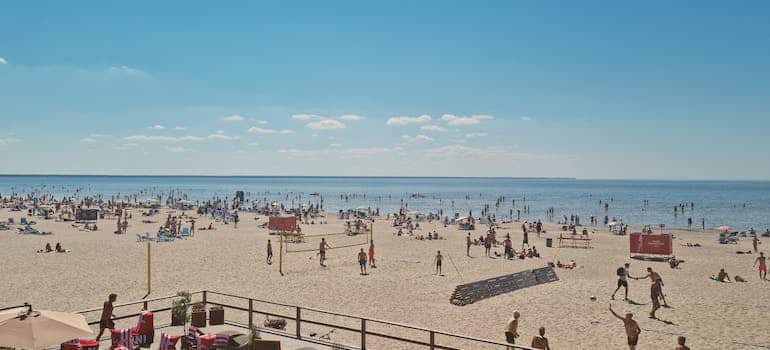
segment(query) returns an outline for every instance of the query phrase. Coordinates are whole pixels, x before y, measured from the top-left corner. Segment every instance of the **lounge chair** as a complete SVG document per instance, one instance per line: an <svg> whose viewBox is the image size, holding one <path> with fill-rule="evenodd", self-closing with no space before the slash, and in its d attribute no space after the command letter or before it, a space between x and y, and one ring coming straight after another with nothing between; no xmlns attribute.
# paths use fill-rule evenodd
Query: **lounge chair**
<svg viewBox="0 0 770 350"><path fill-rule="evenodd" d="M137 242L150 241L154 240L154 238L148 233L146 233L142 235L138 234L136 234L137 240Z"/></svg>
<svg viewBox="0 0 770 350"><path fill-rule="evenodd" d="M183 227L181 230L180 237L190 237L190 228L188 227Z"/></svg>
<svg viewBox="0 0 770 350"><path fill-rule="evenodd" d="M175 238L174 237L166 236L163 234L159 232L156 237L156 242L169 242L174 241Z"/></svg>
<svg viewBox="0 0 770 350"><path fill-rule="evenodd" d="M24 226L24 228L20 228L20 233L25 234L47 235L52 234L49 232L44 232L31 227L31 226L26 225L28 226Z"/></svg>

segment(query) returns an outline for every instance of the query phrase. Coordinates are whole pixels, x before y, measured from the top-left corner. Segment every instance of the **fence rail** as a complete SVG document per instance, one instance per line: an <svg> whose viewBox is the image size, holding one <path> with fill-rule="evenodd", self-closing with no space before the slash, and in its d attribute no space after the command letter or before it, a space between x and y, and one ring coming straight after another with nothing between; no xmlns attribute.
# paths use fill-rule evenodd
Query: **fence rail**
<svg viewBox="0 0 770 350"><path fill-rule="evenodd" d="M293 332L259 327L260 331L308 342L325 345L332 345L332 343L302 334L303 326L315 325L353 333L361 340L355 345L343 345L345 349L368 350L367 343L371 344L370 338L377 338L424 347L431 350L457 350L470 349L466 347L454 347L445 342L440 342L437 337L447 338L461 341L479 346L483 345L495 349L506 349L535 350L529 347L504 343L496 341L430 329L412 325L306 307L213 291L205 290L191 292L195 302L199 301L205 304L220 306L225 309L245 313L248 319L247 323L241 323L226 319L226 325L249 329L255 326L254 315L262 315L286 320L288 325L293 326ZM150 303L174 299L178 296L166 296L118 304L114 305L114 309L124 308L132 306L142 305L142 309L157 313L170 311L172 307L149 308ZM418 333L423 336L418 339L393 332L378 331L370 329L375 325L386 326ZM351 321L347 324L338 322L314 320L307 317L308 313L315 313L329 317L338 317ZM274 307L293 309L294 313L288 314L257 307L254 304L262 304ZM114 317L114 320L122 320L139 317L141 311ZM231 298L246 302L246 306L236 305L220 300L224 298ZM88 314L101 311L102 307L78 311L79 314ZM94 325L100 322L97 320L89 321L89 325ZM353 322L358 326L350 326Z"/></svg>

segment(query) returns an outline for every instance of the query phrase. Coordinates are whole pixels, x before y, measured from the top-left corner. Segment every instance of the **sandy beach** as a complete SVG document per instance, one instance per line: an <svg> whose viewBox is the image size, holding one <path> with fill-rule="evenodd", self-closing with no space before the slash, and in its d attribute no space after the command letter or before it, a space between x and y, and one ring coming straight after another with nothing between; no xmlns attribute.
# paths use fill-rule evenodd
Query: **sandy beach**
<svg viewBox="0 0 770 350"><path fill-rule="evenodd" d="M608 313L608 302L619 312L633 312L642 329L639 349L674 348L676 335L685 335L692 349L742 349L770 347L770 334L766 333L767 298L770 294L770 282L761 282L752 266L756 254L739 255L735 252L751 250L750 239L743 239L736 245L718 245L715 232L674 231L674 254L685 261L679 269L671 269L667 264L629 260L628 237L611 235L604 227L591 234L591 249L569 248L546 248L545 237L558 237L559 226L546 224L547 235L530 234L530 242L542 253L539 259L512 260L484 257L483 246L473 246L470 258L465 256L465 233L452 226L423 222L418 233L437 230L444 240L423 241L396 235L391 223L383 218L376 220L374 228L378 267L366 276L360 275L355 259L358 247L329 250L327 267L319 267L316 252L288 253L285 262L283 278L278 272L276 236L269 236L267 229L257 227L268 218L244 212L238 228L214 222L215 231L197 231L193 238L153 244L153 296L166 296L181 290L212 290L403 323L502 341L505 324L515 309L522 314L520 330L524 344L544 325L554 349L623 349L625 342L622 323ZM140 299L146 295L146 243L136 243L136 233L157 231L158 223L142 223L136 208L126 235L113 234L115 220L99 220L100 231L80 231L69 223L38 219L36 228L55 233L49 236L21 235L14 230L0 232L0 241L5 257L0 272L6 282L0 288L0 306L29 302L39 308L73 311L100 306L108 293L118 293L120 302ZM451 305L448 300L456 285L533 268L546 266L547 262L573 260L578 264L574 270L557 269L559 281L512 292L463 307ZM615 269L631 261L631 276L642 276L646 267L651 266L663 277L667 302L672 306L658 311L659 320L649 319L649 280L630 280L629 298L641 305L624 303L621 296L612 302L609 297L616 285ZM327 213L328 224L301 225L306 235L343 232L344 222ZM708 278L722 269L745 278L749 283L718 283ZM512 223L498 230L498 238L510 232L515 249L521 248L521 224ZM331 236L327 240L332 247L363 242L364 237ZM435 276L432 261L437 249L445 256L444 276ZM47 243L61 242L70 253L35 253ZM273 240L276 264L265 264L267 239ZM2 210L0 220L12 217L18 221L25 213ZM293 250L317 246L317 239L310 239L307 244L289 246ZM209 220L200 218L197 227L207 226ZM163 220L168 210L164 210L153 220ZM702 247L682 247L687 243L700 243ZM478 228L472 235L477 238L484 229ZM502 253L502 246L493 249Z"/></svg>

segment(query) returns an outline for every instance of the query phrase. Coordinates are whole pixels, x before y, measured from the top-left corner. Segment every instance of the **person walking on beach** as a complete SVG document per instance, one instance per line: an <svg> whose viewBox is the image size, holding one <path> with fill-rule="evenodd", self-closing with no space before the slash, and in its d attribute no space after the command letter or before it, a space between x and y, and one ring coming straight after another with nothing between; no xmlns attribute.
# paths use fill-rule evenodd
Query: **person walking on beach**
<svg viewBox="0 0 770 350"><path fill-rule="evenodd" d="M756 234L755 233L752 240L752 244L754 252L757 253L758 249L758 238Z"/></svg>
<svg viewBox="0 0 770 350"><path fill-rule="evenodd" d="M485 256L490 256L492 243L492 237L491 233L487 233L487 234L484 240L485 254Z"/></svg>
<svg viewBox="0 0 770 350"><path fill-rule="evenodd" d="M267 242L267 257L266 261L268 265L271 265L272 263L273 252L271 242L269 239Z"/></svg>
<svg viewBox="0 0 770 350"><path fill-rule="evenodd" d="M647 270L648 274L643 277L633 278L636 280L649 278L653 282L651 287L653 291L655 291L657 301L658 297L662 299L665 307L668 307L662 288L664 285L661 277L658 273L653 271L651 267L648 267ZM653 313L654 315L654 310Z"/></svg>
<svg viewBox="0 0 770 350"><path fill-rule="evenodd" d="M375 257L375 252L373 240L371 240L368 252L368 256L371 269L372 268L376 268Z"/></svg>
<svg viewBox="0 0 770 350"><path fill-rule="evenodd" d="M630 263L625 263L623 267L617 270L618 279L617 283L617 287L613 293L610 299L614 300L615 295L622 286L624 289L624 301L627 301L628 291L628 283L629 271Z"/></svg>
<svg viewBox="0 0 770 350"><path fill-rule="evenodd" d="M677 350L690 350L690 348L685 345L686 339L684 336L679 336L677 339L678 346L674 349Z"/></svg>
<svg viewBox="0 0 770 350"><path fill-rule="evenodd" d="M523 251L524 249L524 245L527 245L527 247L531 247L530 246L528 242L528 231L525 229L523 233L522 248Z"/></svg>
<svg viewBox="0 0 770 350"><path fill-rule="evenodd" d="M366 275L367 273L366 269L367 261L367 256L363 249L361 247L360 251L357 256L359 265L360 267L361 275Z"/></svg>
<svg viewBox="0 0 770 350"><path fill-rule="evenodd" d="M630 350L635 350L638 343L639 334L642 332L637 322L633 318L633 313L626 313L625 318L620 316L612 309L612 305L609 303L609 310L612 314L614 316L622 321L623 321L627 337L627 343Z"/></svg>
<svg viewBox="0 0 770 350"><path fill-rule="evenodd" d="M324 267L326 266L324 263L326 259L326 249L331 247L326 243L325 238L322 238L320 243L319 246L319 262L320 266Z"/></svg>
<svg viewBox="0 0 770 350"><path fill-rule="evenodd" d="M763 252L759 252L759 256L755 261L755 265L754 263L755 268L758 264L759 275L761 280L767 281L767 276L766 278L767 272L766 257L765 257Z"/></svg>
<svg viewBox="0 0 770 350"><path fill-rule="evenodd" d="M113 312L113 303L117 300L117 296L114 292L108 296L108 299L103 305L102 313L100 319L100 330L96 338L97 342L101 337L106 329L113 329L115 326L114 322L112 318L114 317Z"/></svg>
<svg viewBox="0 0 770 350"><path fill-rule="evenodd" d="M548 340L545 336L545 327L541 326L538 331L539 335L540 336L534 336L531 343L531 347L535 349L548 350L550 350Z"/></svg>
<svg viewBox="0 0 770 350"><path fill-rule="evenodd" d="M510 344L515 344L515 339L519 337L519 335L517 331L518 329L520 314L518 311L514 311L513 316L508 322L506 326L505 333L506 341ZM512 347L508 349L513 349Z"/></svg>
<svg viewBox="0 0 770 350"><path fill-rule="evenodd" d="M470 257L470 248L472 244L471 234L469 232L466 238L466 256L469 257Z"/></svg>
<svg viewBox="0 0 770 350"><path fill-rule="evenodd" d="M440 250L438 250L436 255L434 259L434 261L436 269L436 274L440 276L442 275L442 263L443 257L441 254Z"/></svg>

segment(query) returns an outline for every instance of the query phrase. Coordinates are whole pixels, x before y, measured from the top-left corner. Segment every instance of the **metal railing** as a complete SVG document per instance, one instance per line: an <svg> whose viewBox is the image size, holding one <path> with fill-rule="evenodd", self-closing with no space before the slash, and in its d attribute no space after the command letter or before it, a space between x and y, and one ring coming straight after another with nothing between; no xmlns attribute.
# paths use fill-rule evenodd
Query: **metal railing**
<svg viewBox="0 0 770 350"><path fill-rule="evenodd" d="M256 326L254 315L285 319L289 330L281 330L264 327L255 327L262 332L322 345L337 346L341 349L362 350L370 349L369 345L378 341L392 341L401 344L426 348L432 350L448 350L477 349L483 346L489 349L509 349L534 350L529 347L435 330L406 324L294 305L213 291L204 290L191 293L195 302L201 302L208 305L214 305L237 312L246 317L240 323L231 317L225 319L225 325L248 329ZM167 296L113 305L115 310L141 305L141 310L115 317L114 320L123 320L137 318L144 309L157 314L171 310L170 303L164 307L150 308L150 304L174 299L178 296ZM313 336L307 330L313 326L325 327L354 334L356 345L333 343L329 340L323 340ZM89 314L101 311L102 307L79 311L80 314ZM240 301L243 305L235 305L223 300L228 298ZM99 321L88 321L89 325L97 325ZM332 321L327 319L343 319L348 322ZM321 317L309 317L312 313ZM275 311L275 309L284 309L285 311ZM403 335L410 332L412 336ZM232 315L230 311L225 315ZM265 307L256 307L261 304ZM456 345L457 343L469 345Z"/></svg>

